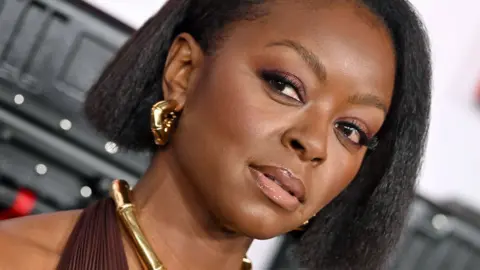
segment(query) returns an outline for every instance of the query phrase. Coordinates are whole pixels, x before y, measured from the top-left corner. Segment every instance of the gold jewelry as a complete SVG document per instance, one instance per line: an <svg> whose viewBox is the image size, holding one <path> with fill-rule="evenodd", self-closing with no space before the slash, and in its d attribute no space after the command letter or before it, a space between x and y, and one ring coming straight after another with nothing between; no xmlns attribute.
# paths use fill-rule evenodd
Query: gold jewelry
<svg viewBox="0 0 480 270"><path fill-rule="evenodd" d="M111 192L111 196L115 202L117 214L128 233L135 246L135 249L144 269L153 270L166 270L161 261L157 257L138 224L134 211L134 206L132 203L130 195L130 188L127 182L123 180L116 180L112 183Z"/></svg>
<svg viewBox="0 0 480 270"><path fill-rule="evenodd" d="M314 214L310 219L306 220L303 224L294 230L295 231L305 231L307 228L311 218L312 218L316 216L316 214Z"/></svg>
<svg viewBox="0 0 480 270"><path fill-rule="evenodd" d="M306 220L301 226L297 227L294 231L305 231L309 223L309 220Z"/></svg>
<svg viewBox="0 0 480 270"><path fill-rule="evenodd" d="M158 102L152 106L151 113L151 130L154 136L155 144L163 146L167 144L175 127L175 122L177 118L177 110L178 102L171 100L169 101L162 101Z"/></svg>
<svg viewBox="0 0 480 270"><path fill-rule="evenodd" d="M130 188L127 182L123 180L114 180L112 184L110 195L115 202L117 214L131 239L134 243L136 252L145 270L168 270L157 257L139 225L135 215L135 209L130 196ZM252 270L252 262L245 256L242 261L242 266L241 270Z"/></svg>

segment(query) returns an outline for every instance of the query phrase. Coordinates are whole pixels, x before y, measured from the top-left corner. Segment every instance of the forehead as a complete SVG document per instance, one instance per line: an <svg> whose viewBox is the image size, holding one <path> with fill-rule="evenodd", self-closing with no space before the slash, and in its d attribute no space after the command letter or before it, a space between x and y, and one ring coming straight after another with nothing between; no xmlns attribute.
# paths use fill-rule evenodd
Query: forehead
<svg viewBox="0 0 480 270"><path fill-rule="evenodd" d="M268 5L268 15L254 21L239 22L231 29L229 46L234 46L238 53L245 54L261 53L265 49L265 45L280 40L293 40L303 45L316 55L325 67L330 79L335 79L333 75L338 74L344 85L351 83L351 87L365 87L357 90L372 92L382 97L385 103L389 105L392 93L395 74L395 52L389 32L380 19L367 8L356 1L286 1L280 0Z"/></svg>

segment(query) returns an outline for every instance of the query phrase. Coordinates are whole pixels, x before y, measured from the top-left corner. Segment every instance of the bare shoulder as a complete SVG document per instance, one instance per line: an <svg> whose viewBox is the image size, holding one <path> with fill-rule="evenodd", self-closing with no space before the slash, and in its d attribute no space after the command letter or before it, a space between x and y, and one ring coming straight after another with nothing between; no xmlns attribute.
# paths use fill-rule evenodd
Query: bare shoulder
<svg viewBox="0 0 480 270"><path fill-rule="evenodd" d="M81 212L77 210L25 217L0 222L0 262L0 270L7 269L55 269L58 260L64 246Z"/></svg>

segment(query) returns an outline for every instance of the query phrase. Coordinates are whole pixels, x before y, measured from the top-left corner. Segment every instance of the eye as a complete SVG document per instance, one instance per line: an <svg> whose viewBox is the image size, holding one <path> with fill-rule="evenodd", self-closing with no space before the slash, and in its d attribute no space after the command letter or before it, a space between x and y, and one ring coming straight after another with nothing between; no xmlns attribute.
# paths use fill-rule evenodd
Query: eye
<svg viewBox="0 0 480 270"><path fill-rule="evenodd" d="M340 134L351 142L356 145L362 146L366 146L369 148L374 148L376 143L376 138L374 137L370 138L367 134L368 132L361 128L359 124L355 121L350 122L348 121L340 121L335 124L335 128Z"/></svg>
<svg viewBox="0 0 480 270"><path fill-rule="evenodd" d="M303 102L303 98L300 94L302 87L302 83L297 79L290 75L281 72L271 71L263 71L262 74L263 79L267 82L274 91L278 92L283 95L301 102Z"/></svg>

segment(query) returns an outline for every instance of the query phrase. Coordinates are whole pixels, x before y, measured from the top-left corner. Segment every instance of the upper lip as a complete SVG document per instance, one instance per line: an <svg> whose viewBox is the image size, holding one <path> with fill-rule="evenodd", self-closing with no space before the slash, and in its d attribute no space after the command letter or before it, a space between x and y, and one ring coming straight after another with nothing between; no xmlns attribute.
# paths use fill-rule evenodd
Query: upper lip
<svg viewBox="0 0 480 270"><path fill-rule="evenodd" d="M280 167L264 165L252 165L251 167L256 170L262 173L271 179L279 183L282 188L297 198L300 202L304 202L305 198L305 187L302 181L298 178L288 169Z"/></svg>

